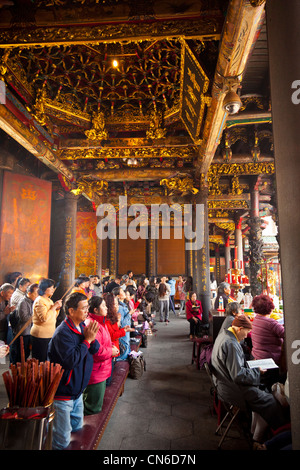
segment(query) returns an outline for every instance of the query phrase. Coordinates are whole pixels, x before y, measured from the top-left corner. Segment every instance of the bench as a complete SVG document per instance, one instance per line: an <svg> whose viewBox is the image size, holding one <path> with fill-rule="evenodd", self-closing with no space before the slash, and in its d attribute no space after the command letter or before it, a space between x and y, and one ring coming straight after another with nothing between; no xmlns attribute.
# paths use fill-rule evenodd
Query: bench
<svg viewBox="0 0 300 470"><path fill-rule="evenodd" d="M84 424L81 430L71 434L71 441L66 450L96 450L102 437L118 399L122 394L124 390L124 385L129 372L129 361L117 361L114 366L111 384L107 387L105 392L102 410L100 413L84 416Z"/></svg>
<svg viewBox="0 0 300 470"><path fill-rule="evenodd" d="M210 337L204 337L200 338L196 337L198 338L193 338L191 339L192 343L192 356L191 363L192 365L195 361L198 369L200 369L200 357L201 351L203 347L209 344L212 344L212 338Z"/></svg>
<svg viewBox="0 0 300 470"><path fill-rule="evenodd" d="M66 450L96 450L99 444L119 397L123 394L125 382L129 372L129 362L125 360L115 362L113 371L111 384L106 388L101 412L93 415L84 416L84 426L78 431L71 434L71 441ZM139 343L130 344L131 350L138 351L141 342L141 338Z"/></svg>

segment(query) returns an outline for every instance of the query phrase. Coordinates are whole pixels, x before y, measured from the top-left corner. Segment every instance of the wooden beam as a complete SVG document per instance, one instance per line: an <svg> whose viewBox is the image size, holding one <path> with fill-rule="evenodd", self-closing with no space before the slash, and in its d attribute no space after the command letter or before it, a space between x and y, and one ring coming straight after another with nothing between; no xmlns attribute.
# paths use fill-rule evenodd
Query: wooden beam
<svg viewBox="0 0 300 470"><path fill-rule="evenodd" d="M43 163L55 172L61 174L70 181L74 181L74 176L71 170L66 167L64 163L60 161L52 151L41 141L36 133L30 131L26 125L16 118L16 116L2 104L0 104L0 128L2 129L22 146L39 159Z"/></svg>
<svg viewBox="0 0 300 470"><path fill-rule="evenodd" d="M17 47L30 47L42 45L47 46L72 45L96 45L100 43L114 43L117 41L129 41L134 42L147 41L155 41L165 39L180 39L182 36L188 39L211 40L219 40L220 38L224 19L221 14L209 17L204 15L199 18L182 19L172 20L134 22L124 21L93 24L59 25L46 25L29 28L14 28L0 29L0 48Z"/></svg>
<svg viewBox="0 0 300 470"><path fill-rule="evenodd" d="M199 165L198 169L200 173L206 174L212 161L226 124L227 114L223 109L223 100L228 90L226 83L231 79L235 81L237 86L242 80L246 65L256 40L265 15L264 10L264 3L254 8L248 0L230 0L229 5L220 46L220 50L217 63L212 89L212 100L205 123L202 143L199 153Z"/></svg>
<svg viewBox="0 0 300 470"><path fill-rule="evenodd" d="M94 171L93 173L81 171L79 175L85 179L111 181L142 181L159 180L165 178L171 178L176 176L180 174L180 170L174 169L168 169L146 168L132 168L128 169L122 169L104 170Z"/></svg>

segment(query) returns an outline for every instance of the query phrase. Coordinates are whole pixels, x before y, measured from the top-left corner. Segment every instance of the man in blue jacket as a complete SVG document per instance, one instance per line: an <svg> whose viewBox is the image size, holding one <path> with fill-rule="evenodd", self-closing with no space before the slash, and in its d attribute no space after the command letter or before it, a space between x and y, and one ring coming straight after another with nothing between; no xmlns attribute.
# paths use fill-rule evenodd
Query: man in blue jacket
<svg viewBox="0 0 300 470"><path fill-rule="evenodd" d="M69 445L71 433L77 431L83 427L83 403L82 394L89 381L93 365L93 356L98 350L100 345L96 339L96 335L99 328L98 322L91 322L86 328L84 322L87 317L88 311L88 299L83 293L75 292L68 297L65 304L66 314L66 319L57 328L49 344L48 351L48 357L51 362L60 364L63 368L64 372L56 393L54 400L55 417L53 423L53 435L52 448L56 450L64 449Z"/></svg>

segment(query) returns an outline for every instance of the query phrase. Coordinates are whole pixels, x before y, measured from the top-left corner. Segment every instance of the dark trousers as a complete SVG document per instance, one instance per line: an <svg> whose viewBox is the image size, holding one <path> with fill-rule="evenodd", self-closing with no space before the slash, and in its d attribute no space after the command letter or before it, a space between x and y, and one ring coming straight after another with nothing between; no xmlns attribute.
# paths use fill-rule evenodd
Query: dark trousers
<svg viewBox="0 0 300 470"><path fill-rule="evenodd" d="M175 306L174 299L174 295L170 295L169 298L170 303L170 307L174 314L175 314Z"/></svg>
<svg viewBox="0 0 300 470"><path fill-rule="evenodd" d="M197 336L199 335L200 322L199 321L195 322L193 318L188 319L188 320L190 324L190 335Z"/></svg>
<svg viewBox="0 0 300 470"><path fill-rule="evenodd" d="M40 338L32 336L31 335L32 353L32 357L38 360L40 361L38 362L43 362L47 361L47 359L48 345L51 339L52 338Z"/></svg>
<svg viewBox="0 0 300 470"><path fill-rule="evenodd" d="M11 363L16 364L17 362L21 362L21 356L20 339L20 335L14 342L11 346L10 351L10 359ZM30 354L30 349L31 339L30 335L24 335L23 338L24 349L25 361L26 361Z"/></svg>
<svg viewBox="0 0 300 470"><path fill-rule="evenodd" d="M115 363L115 358L112 358L112 368L110 377L106 379L106 386L110 386L111 384L113 372Z"/></svg>

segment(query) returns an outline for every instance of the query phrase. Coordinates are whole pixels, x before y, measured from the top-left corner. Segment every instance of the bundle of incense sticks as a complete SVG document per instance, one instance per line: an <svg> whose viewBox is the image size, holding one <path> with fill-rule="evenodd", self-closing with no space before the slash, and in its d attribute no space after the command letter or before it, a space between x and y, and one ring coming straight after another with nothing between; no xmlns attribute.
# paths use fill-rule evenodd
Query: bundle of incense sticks
<svg viewBox="0 0 300 470"><path fill-rule="evenodd" d="M10 371L7 371L2 374L9 401L9 407L17 406L24 407L49 406L52 402L63 373L62 365L50 363L50 361L40 362L36 359L32 358L25 360L23 339L20 335L21 357L21 363L13 364L10 365Z"/></svg>

